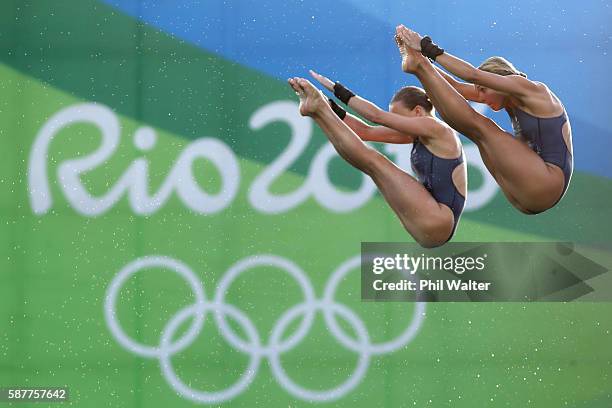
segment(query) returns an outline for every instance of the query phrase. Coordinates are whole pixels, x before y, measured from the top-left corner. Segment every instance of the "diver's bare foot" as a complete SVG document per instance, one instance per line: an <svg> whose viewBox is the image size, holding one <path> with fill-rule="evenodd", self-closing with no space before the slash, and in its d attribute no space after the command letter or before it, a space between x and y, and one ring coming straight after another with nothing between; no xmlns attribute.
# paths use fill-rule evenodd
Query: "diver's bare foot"
<svg viewBox="0 0 612 408"><path fill-rule="evenodd" d="M288 80L289 83L299 97L300 101L299 109L302 116L316 116L320 111L322 107L327 105L320 91L316 88L306 79L296 77Z"/></svg>
<svg viewBox="0 0 612 408"><path fill-rule="evenodd" d="M414 66L414 62L415 62L414 58L411 58L410 49L403 41L399 34L395 34L395 42L402 58L402 71L410 74L415 72L418 67Z"/></svg>
<svg viewBox="0 0 612 408"><path fill-rule="evenodd" d="M419 69L422 63L424 58L420 52L408 46L406 38L402 32L399 30L396 31L395 40L402 59L402 70L407 73L416 73Z"/></svg>

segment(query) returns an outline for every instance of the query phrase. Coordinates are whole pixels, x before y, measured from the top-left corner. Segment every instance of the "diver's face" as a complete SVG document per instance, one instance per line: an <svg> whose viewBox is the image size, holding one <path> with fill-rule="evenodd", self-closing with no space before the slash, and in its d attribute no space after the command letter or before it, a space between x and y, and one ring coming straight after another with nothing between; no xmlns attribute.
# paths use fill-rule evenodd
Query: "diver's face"
<svg viewBox="0 0 612 408"><path fill-rule="evenodd" d="M413 109L411 109L407 108L404 104L399 102L396 102L389 105L389 112L401 115L407 117L413 117L420 116L418 108L418 106Z"/></svg>
<svg viewBox="0 0 612 408"><path fill-rule="evenodd" d="M481 102L486 104L494 111L499 111L505 106L506 96L503 94L494 90L479 85L475 85L478 93L478 96Z"/></svg>

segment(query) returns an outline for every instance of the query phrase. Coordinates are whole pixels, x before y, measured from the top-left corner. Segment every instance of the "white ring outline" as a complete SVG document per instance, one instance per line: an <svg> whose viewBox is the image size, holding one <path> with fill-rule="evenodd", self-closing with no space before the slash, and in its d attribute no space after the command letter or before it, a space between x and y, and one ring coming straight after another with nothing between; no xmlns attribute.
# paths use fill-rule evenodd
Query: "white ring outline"
<svg viewBox="0 0 612 408"><path fill-rule="evenodd" d="M418 332L424 320L426 306L425 302L413 302L414 306L413 317L409 326L405 329L403 333L394 339L386 342L374 344L370 343L367 346L370 353L377 355L389 353L404 347L412 341ZM342 279L352 270L360 266L361 260L359 255L349 259L339 266L329 280L325 288L323 299L325 303L331 304L337 288ZM346 347L355 352L359 352L358 346L352 338L344 333L329 309L323 309L325 320L332 334Z"/></svg>
<svg viewBox="0 0 612 408"><path fill-rule="evenodd" d="M104 309L105 319L117 341L128 350L147 358L160 358L160 347L155 347L142 344L133 340L123 331L116 317L116 302L120 289L127 280L142 269L154 267L164 267L175 271L187 281L195 296L196 300L195 305L199 305L198 310L203 311L206 300L204 291L198 278L190 268L178 260L164 256L139 257L122 268L112 280L107 290ZM203 313L196 313L193 323L183 337L171 346L172 355L189 346L200 333L205 317Z"/></svg>
<svg viewBox="0 0 612 408"><path fill-rule="evenodd" d="M359 354L359 359L356 367L352 375L343 383L332 389L315 391L307 389L296 384L287 374L283 368L279 358L281 353L268 355L268 358L272 372L279 384L292 394L297 397L307 401L329 401L338 399L345 395L357 386L361 382L367 371L371 355L367 346L369 343L369 336L366 327L356 314L344 305L337 303L326 303L322 301L316 302L311 305L304 303L288 309L278 321L278 325L275 326L270 337L271 346L275 344L282 335L287 326L299 315L307 311L309 306L315 309L335 309L335 312L342 315L345 319L351 323L361 341L363 347Z"/></svg>
<svg viewBox="0 0 612 408"><path fill-rule="evenodd" d="M175 315L173 317L164 328L160 340L160 349L163 351L159 359L162 372L163 375L174 390L195 402L211 404L219 403L234 398L246 389L254 379L259 367L261 360L261 354L251 353L251 358L249 364L244 373L236 383L220 391L210 392L192 389L183 382L174 371L171 362L171 358L174 353L164 351L166 351L173 335L181 324L190 317L198 313L197 305L192 305L184 308ZM204 313L209 309L217 310L224 309L223 314L229 314L242 325L251 341L258 345L261 343L257 331L249 319L237 308L231 305L221 305L213 303L206 303L204 307Z"/></svg>
<svg viewBox="0 0 612 408"><path fill-rule="evenodd" d="M302 290L304 297L304 303L310 304L315 302L315 295L313 287L303 271L294 263L289 260L270 254L262 254L253 256L240 260L230 267L219 283L215 293L214 302L218 304L224 304L225 296L232 282L242 273L251 268L262 266L272 266L287 272L297 281ZM218 312L214 314L216 322L220 327L220 332L226 340L236 348L245 352L260 353L266 355L273 353L284 352L292 348L304 338L311 327L315 316L315 310L313 308L305 315L304 319L294 334L282 344L277 346L279 349L272 350L268 347L255 348L244 343L234 332L228 324L223 314Z"/></svg>

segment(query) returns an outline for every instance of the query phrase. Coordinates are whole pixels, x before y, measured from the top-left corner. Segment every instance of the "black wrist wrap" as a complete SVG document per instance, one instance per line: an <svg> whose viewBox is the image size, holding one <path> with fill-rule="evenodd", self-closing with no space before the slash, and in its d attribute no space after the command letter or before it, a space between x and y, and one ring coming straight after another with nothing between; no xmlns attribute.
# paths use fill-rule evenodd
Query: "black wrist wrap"
<svg viewBox="0 0 612 408"><path fill-rule="evenodd" d="M355 94L339 82L335 82L334 89L334 95L341 101L345 104L349 104L348 103L351 97L355 96Z"/></svg>
<svg viewBox="0 0 612 408"><path fill-rule="evenodd" d="M421 39L421 54L431 60L435 61L436 57L444 53L444 49L440 48L437 44L433 43L432 39L428 36L426 36Z"/></svg>
<svg viewBox="0 0 612 408"><path fill-rule="evenodd" d="M346 116L347 112L341 107L332 99L328 97L328 101L332 109L337 116L343 121Z"/></svg>

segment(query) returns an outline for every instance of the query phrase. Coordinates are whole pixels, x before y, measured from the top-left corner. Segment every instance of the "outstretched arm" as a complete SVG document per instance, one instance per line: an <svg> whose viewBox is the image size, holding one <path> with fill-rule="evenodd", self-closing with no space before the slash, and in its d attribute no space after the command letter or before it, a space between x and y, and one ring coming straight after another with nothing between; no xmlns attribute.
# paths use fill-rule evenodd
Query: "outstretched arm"
<svg viewBox="0 0 612 408"><path fill-rule="evenodd" d="M452 76L448 74L442 69L436 66L433 66L451 86L458 92L467 100L477 102L482 102L482 101L476 88L474 85L469 83L458 81Z"/></svg>
<svg viewBox="0 0 612 408"><path fill-rule="evenodd" d="M513 95L519 97L524 97L538 90L537 85L525 77L518 75L500 75L478 69L457 57L445 52L445 53L436 58L436 62L458 77L470 83Z"/></svg>
<svg viewBox="0 0 612 408"><path fill-rule="evenodd" d="M451 73L456 76L470 83L503 92L520 98L527 96L539 90L538 86L534 83L526 78L519 75L500 75L478 69L467 62L446 52L436 57L435 61ZM398 27L397 32L401 37L404 42L414 49L421 51L421 43L422 37L417 33L402 25Z"/></svg>
<svg viewBox="0 0 612 408"><path fill-rule="evenodd" d="M373 103L359 96L355 95L350 98L347 105L369 121L379 124L403 134L407 134L417 138L423 137L424 138L430 137L435 135L440 127L437 121L432 117L407 117L383 110ZM326 88L333 92L335 84L330 79L311 70L311 75Z"/></svg>
<svg viewBox="0 0 612 408"><path fill-rule="evenodd" d="M407 144L412 143L416 140L414 136L399 132L384 126L372 126L364 122L358 118L352 115L347 113L344 121L362 140L367 141L400 144Z"/></svg>

